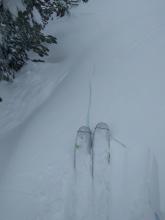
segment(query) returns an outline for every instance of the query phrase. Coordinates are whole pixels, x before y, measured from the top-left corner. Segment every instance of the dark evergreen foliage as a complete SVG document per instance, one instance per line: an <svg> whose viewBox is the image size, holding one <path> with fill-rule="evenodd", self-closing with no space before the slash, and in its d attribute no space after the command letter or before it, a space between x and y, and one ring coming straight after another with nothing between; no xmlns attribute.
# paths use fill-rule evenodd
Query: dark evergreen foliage
<svg viewBox="0 0 165 220"><path fill-rule="evenodd" d="M14 73L20 69L24 65L28 59L28 51L32 50L41 57L48 55L49 50L47 45L53 43L57 43L56 38L50 35L45 35L43 32L44 27L48 22L53 13L56 13L56 15L61 17L68 13L71 6L73 0L22 0L25 7L25 11L18 11L17 17L14 17L9 10L5 8L2 1L0 1L0 80L4 80L11 81L14 79ZM36 21L35 15L36 11L39 15L42 21ZM40 59L34 61L44 61ZM88 0L82 0L85 2ZM79 2L79 0L76 1Z"/></svg>
<svg viewBox="0 0 165 220"><path fill-rule="evenodd" d="M15 36L14 35L16 34L15 29L14 21L10 12L9 11L9 10L4 9L3 5L1 5L0 8L0 37L1 35L0 44L0 80L4 79L5 80L10 80L14 78L14 72L11 70L10 65L11 55L13 51L14 53L15 48L14 47L14 40Z"/></svg>

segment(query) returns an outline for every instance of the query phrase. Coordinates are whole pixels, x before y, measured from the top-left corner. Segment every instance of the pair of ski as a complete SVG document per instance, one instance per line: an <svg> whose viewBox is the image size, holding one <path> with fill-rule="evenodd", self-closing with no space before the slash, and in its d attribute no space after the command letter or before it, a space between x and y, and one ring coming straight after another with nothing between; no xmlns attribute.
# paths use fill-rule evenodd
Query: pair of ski
<svg viewBox="0 0 165 220"><path fill-rule="evenodd" d="M74 169L77 170L81 170L80 166L82 167L86 162L89 166L87 167L90 167L90 171L92 178L94 177L95 173L95 169L96 163L103 163L109 165L110 163L110 131L109 127L106 123L102 122L101 122L96 125L96 126L93 131L87 126L81 126L77 132L74 149ZM85 159L88 158L87 160Z"/></svg>

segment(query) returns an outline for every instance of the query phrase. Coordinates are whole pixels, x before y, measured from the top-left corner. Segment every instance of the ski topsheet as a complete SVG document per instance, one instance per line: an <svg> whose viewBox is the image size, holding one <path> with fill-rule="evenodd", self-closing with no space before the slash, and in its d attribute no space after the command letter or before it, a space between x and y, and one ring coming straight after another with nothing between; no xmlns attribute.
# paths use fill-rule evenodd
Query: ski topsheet
<svg viewBox="0 0 165 220"><path fill-rule="evenodd" d="M101 122L96 125L96 126L93 133L92 154L92 167L94 194L93 193L94 200L93 198L94 204L93 203L94 208L94 219L109 220L110 218L110 131L109 126L105 123Z"/></svg>
<svg viewBox="0 0 165 220"><path fill-rule="evenodd" d="M101 122L96 125L96 126L93 132L93 134L91 130L88 126L81 126L77 132L74 149L74 169L77 170L82 170L83 166L89 167L88 170L89 172L89 168L92 175L93 177L96 169L97 171L97 167L103 167L110 163L110 131L109 127L106 123L102 122Z"/></svg>
<svg viewBox="0 0 165 220"><path fill-rule="evenodd" d="M75 144L74 149L74 169L78 171L83 171L84 168L89 170L87 171L90 172L91 162L91 154L92 138L92 134L90 128L87 126L81 126L77 132Z"/></svg>
<svg viewBox="0 0 165 220"><path fill-rule="evenodd" d="M85 219L89 220L94 219L109 220L110 218L110 172L110 165L109 167L110 159L110 131L109 126L105 123L102 122L97 124L92 133L91 129L86 126L81 126L77 132L74 149L74 157L75 191L75 198L76 198L74 203L76 208L74 208L74 219ZM77 208L81 206L81 209Z"/></svg>
<svg viewBox="0 0 165 220"><path fill-rule="evenodd" d="M109 127L106 123L102 122L101 122L96 125L96 126L93 133L92 154L92 172L93 176L94 174L98 168L100 169L104 167L105 168L110 162L110 131Z"/></svg>
<svg viewBox="0 0 165 220"><path fill-rule="evenodd" d="M74 202L73 210L74 216L70 219L77 220L84 219L88 220L92 220L91 213L91 204L90 200L91 196L90 195L92 191L90 182L92 181L91 174L92 161L91 158L91 147L92 139L91 132L90 128L86 126L81 126L77 132L74 149L74 177L75 181L74 186L74 194L73 196L75 197Z"/></svg>

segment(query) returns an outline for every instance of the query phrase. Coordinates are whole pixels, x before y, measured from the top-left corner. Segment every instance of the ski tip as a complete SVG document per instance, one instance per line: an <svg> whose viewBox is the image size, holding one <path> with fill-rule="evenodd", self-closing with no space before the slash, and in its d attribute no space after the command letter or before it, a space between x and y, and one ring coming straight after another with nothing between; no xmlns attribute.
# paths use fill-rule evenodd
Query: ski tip
<svg viewBox="0 0 165 220"><path fill-rule="evenodd" d="M109 126L107 123L103 122L99 122L99 124L98 122L95 128L96 129L101 129L110 131Z"/></svg>
<svg viewBox="0 0 165 220"><path fill-rule="evenodd" d="M82 126L78 129L78 133L91 133L91 129L87 126Z"/></svg>

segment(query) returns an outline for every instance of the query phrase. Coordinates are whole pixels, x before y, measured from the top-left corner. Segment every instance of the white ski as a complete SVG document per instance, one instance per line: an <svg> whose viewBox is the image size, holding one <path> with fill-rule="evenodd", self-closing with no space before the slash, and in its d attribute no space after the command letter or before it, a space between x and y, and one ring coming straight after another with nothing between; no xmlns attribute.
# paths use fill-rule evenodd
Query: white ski
<svg viewBox="0 0 165 220"><path fill-rule="evenodd" d="M92 144L92 174L94 177L95 170L99 165L100 164L100 167L107 166L105 165L110 164L110 131L109 127L106 123L102 122L101 122L96 125L96 126L93 133ZM96 165L97 163L97 167Z"/></svg>
<svg viewBox="0 0 165 220"><path fill-rule="evenodd" d="M94 219L109 220L110 218L110 187L110 131L109 126L105 123L102 122L97 124L95 128L93 133L92 144L92 169L93 183L93 187L94 193L93 191L94 213Z"/></svg>
<svg viewBox="0 0 165 220"><path fill-rule="evenodd" d="M74 149L74 177L75 181L74 186L74 190L73 194L74 200L73 205L74 203L73 212L73 220L78 220L82 219L91 220L91 205L90 201L91 195L90 197L91 191L91 180L92 182L91 173L92 168L91 170L92 165L91 161L91 144L92 142L91 137L91 132L90 128L86 126L81 126L77 132Z"/></svg>
<svg viewBox="0 0 165 220"><path fill-rule="evenodd" d="M92 137L90 128L86 126L81 126L77 132L74 149L74 169L77 171L82 172L84 171L87 172L83 169L87 169L89 173L90 172L91 166L91 149Z"/></svg>

